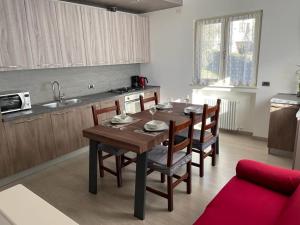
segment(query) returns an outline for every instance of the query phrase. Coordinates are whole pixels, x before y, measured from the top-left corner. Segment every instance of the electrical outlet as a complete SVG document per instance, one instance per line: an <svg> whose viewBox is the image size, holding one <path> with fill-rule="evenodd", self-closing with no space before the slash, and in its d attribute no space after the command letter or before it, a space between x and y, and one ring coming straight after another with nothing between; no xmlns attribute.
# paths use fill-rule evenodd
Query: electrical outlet
<svg viewBox="0 0 300 225"><path fill-rule="evenodd" d="M89 84L88 87L88 89L94 89L95 87L95 85L93 84Z"/></svg>
<svg viewBox="0 0 300 225"><path fill-rule="evenodd" d="M262 86L269 87L270 86L270 82L268 81L263 81L262 84Z"/></svg>

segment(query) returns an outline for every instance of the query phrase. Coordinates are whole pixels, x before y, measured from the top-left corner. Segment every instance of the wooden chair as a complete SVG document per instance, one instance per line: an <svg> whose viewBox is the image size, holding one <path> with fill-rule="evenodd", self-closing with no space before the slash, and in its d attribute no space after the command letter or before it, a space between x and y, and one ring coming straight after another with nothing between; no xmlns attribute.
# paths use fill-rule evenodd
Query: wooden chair
<svg viewBox="0 0 300 225"><path fill-rule="evenodd" d="M98 154L99 163L100 177L104 177L104 171L106 171L116 176L117 177L117 181L118 187L122 187L122 167L124 167L128 165L133 162L133 160L128 158L123 155L126 151L104 144L99 144L98 149L99 149ZM121 112L120 111L120 105L118 100L115 100L115 105L110 107L98 109L93 104L92 108L94 124L95 126L99 125L99 121L98 117L99 115L115 111L118 116ZM111 156L115 156L116 164L116 171L114 171L104 166L103 161L108 158L113 157ZM103 156L103 152L107 153L107 155ZM125 157L127 160L125 163Z"/></svg>
<svg viewBox="0 0 300 225"><path fill-rule="evenodd" d="M212 158L212 166L215 166L216 162L216 158L218 139L218 125L220 108L221 100L218 98L216 106L210 107L206 104L204 105L203 110L202 119L201 130L194 130L193 135L193 146L192 151L200 155L199 159L199 163L192 162L193 166L199 167L200 177L204 177L204 159L208 156ZM176 142L180 142L180 141L188 136L187 132L183 132L176 136ZM210 147L212 148L207 151L206 149ZM209 124L206 120L210 119Z"/></svg>
<svg viewBox="0 0 300 225"><path fill-rule="evenodd" d="M158 96L156 92L154 92L154 96L152 97L147 98L145 99L141 94L140 97L140 105L141 111L144 111L145 109L145 103L152 102L152 101L156 103L154 104L157 105L158 103Z"/></svg>
<svg viewBox="0 0 300 225"><path fill-rule="evenodd" d="M147 174L149 174L155 171L159 172L162 174L167 175L167 193L162 192L147 186L146 189L151 192L160 196L168 199L168 210L173 212L173 189L179 184L184 181L187 185L187 194L191 194L191 175L192 145L193 129L194 119L194 115L192 112L190 120L181 124L176 125L174 121L170 121L169 130L169 145L167 146L159 145L155 147L149 152L148 163L148 168L150 169ZM175 144L175 135L184 130L188 130L188 137L180 142ZM177 175L176 173L181 167L186 165L186 173L181 176ZM175 182L173 182L173 178L177 178ZM186 151L182 150L186 149Z"/></svg>

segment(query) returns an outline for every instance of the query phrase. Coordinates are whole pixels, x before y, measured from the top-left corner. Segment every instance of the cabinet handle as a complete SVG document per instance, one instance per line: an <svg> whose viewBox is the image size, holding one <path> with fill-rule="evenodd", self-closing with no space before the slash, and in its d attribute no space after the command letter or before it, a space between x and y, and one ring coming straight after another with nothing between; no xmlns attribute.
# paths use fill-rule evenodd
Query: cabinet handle
<svg viewBox="0 0 300 225"><path fill-rule="evenodd" d="M19 124L26 123L38 120L43 119L43 117L36 117L38 118L34 118L21 121L15 122L13 123L15 124Z"/></svg>
<svg viewBox="0 0 300 225"><path fill-rule="evenodd" d="M71 66L83 66L85 64L83 63L75 63L73 64L72 62Z"/></svg>
<svg viewBox="0 0 300 225"><path fill-rule="evenodd" d="M61 115L70 113L74 112L74 110L70 110L68 111L61 112L53 113L53 115Z"/></svg>
<svg viewBox="0 0 300 225"><path fill-rule="evenodd" d="M66 112L56 112L58 113L53 113L53 115L62 115L68 113Z"/></svg>
<svg viewBox="0 0 300 225"><path fill-rule="evenodd" d="M0 68L6 69L13 68L19 68L21 66L1 66Z"/></svg>

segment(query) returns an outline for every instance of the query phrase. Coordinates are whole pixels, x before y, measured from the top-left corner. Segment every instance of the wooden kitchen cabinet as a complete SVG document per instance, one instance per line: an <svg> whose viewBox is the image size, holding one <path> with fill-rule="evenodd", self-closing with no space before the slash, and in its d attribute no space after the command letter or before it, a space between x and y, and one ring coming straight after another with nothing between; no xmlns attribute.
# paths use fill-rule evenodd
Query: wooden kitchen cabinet
<svg viewBox="0 0 300 225"><path fill-rule="evenodd" d="M95 66L96 65L106 65L111 63L110 58L110 50L109 52L110 41L109 36L107 31L109 27L109 15L107 10L100 8L87 6L81 8L83 28L84 34L84 40L86 52L87 60L87 65Z"/></svg>
<svg viewBox="0 0 300 225"><path fill-rule="evenodd" d="M55 5L56 12L58 24L58 28L60 40L62 56L63 61L64 65L68 67L77 66L86 66L86 57L84 40L82 19L81 16L81 7L85 7L78 4L74 4L66 2L54 1L50 3Z"/></svg>
<svg viewBox="0 0 300 225"><path fill-rule="evenodd" d="M10 165L15 173L32 167L41 163L55 158L57 156L53 150L54 141L52 128L49 114L44 114L33 117L21 119L4 123L8 145L11 157Z"/></svg>
<svg viewBox="0 0 300 225"><path fill-rule="evenodd" d="M4 126L1 120L1 114L0 116L0 178L2 178L8 175L9 175L13 174L12 161L10 153L7 142L6 134L5 131Z"/></svg>
<svg viewBox="0 0 300 225"><path fill-rule="evenodd" d="M28 25L30 39L30 43L32 51L34 67L39 68L50 68L63 67L63 64L61 52L61 47L59 39L58 27L57 22L55 8L53 3L52 5L50 0L25 0L26 13Z"/></svg>
<svg viewBox="0 0 300 225"><path fill-rule="evenodd" d="M81 117L81 130L80 137L82 140L81 146L83 147L88 145L88 139L84 138L82 134L82 130L89 128L94 126L94 124L92 112L92 107L91 105L87 105L79 108Z"/></svg>
<svg viewBox="0 0 300 225"><path fill-rule="evenodd" d="M133 62L138 63L148 63L149 61L150 56L149 45L150 47L149 40L149 22L147 17L145 17L137 15L133 15L132 23L133 43Z"/></svg>
<svg viewBox="0 0 300 225"><path fill-rule="evenodd" d="M0 41L0 71L16 70L32 68L33 64L32 55L28 33L28 29L26 17L25 4L23 0L0 0L0 32L1 36Z"/></svg>
<svg viewBox="0 0 300 225"><path fill-rule="evenodd" d="M78 149L83 146L82 141L82 123L80 110L77 108L71 108L73 109L64 110L57 112L51 113L51 118L54 136L54 140L56 151L57 156L63 155L69 153Z"/></svg>
<svg viewBox="0 0 300 225"><path fill-rule="evenodd" d="M296 131L297 123L296 114L300 107L300 106L296 105L283 104L279 104L271 103L270 116L269 130L268 141L268 148L271 153L277 150L288 152L293 152L294 150Z"/></svg>

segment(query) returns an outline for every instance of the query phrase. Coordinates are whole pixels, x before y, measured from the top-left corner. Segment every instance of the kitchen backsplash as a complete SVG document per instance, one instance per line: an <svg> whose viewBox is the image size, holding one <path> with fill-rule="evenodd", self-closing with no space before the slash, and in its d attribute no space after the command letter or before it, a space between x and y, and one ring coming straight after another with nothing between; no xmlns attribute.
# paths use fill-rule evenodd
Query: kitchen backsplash
<svg viewBox="0 0 300 225"><path fill-rule="evenodd" d="M0 72L0 91L13 90L28 90L31 95L31 100L33 104L45 102L53 100L52 88L51 87L51 82L56 80L60 82L62 91L66 96L66 98L91 94L101 92L108 91L108 90L126 86L130 86L131 82L129 77L140 74L140 64L130 64L128 65L119 65L107 66L87 67L65 68L55 69L33 70L12 71L6 72ZM94 89L88 89L89 84L93 84L95 85Z"/></svg>

